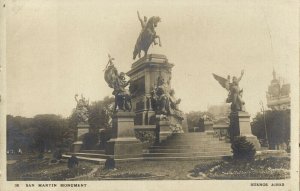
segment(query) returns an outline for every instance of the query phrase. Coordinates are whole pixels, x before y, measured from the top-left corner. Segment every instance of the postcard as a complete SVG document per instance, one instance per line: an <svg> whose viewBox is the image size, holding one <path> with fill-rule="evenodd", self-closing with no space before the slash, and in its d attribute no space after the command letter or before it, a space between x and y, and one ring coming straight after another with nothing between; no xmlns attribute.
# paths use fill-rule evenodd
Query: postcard
<svg viewBox="0 0 300 191"><path fill-rule="evenodd" d="M0 6L0 82L1 144L0 190L9 191L54 190L114 190L210 190L276 190L280 191L299 190L299 31L298 2L293 0L267 1L209 0L169 0L163 1L151 0L134 1L23 0L2 0Z"/></svg>

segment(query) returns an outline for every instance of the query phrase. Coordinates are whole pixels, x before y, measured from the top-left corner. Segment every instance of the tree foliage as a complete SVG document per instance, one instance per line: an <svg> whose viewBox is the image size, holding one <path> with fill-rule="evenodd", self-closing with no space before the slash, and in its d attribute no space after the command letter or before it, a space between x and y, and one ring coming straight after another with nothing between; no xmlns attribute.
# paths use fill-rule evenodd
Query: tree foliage
<svg viewBox="0 0 300 191"><path fill-rule="evenodd" d="M265 119L264 121L264 116L262 113L258 113L254 119L251 125L253 134L257 136L260 139L265 140L266 136L265 131L265 126L266 124L266 128L268 137L268 141L271 149L274 149L276 145L280 144L285 143L289 146L290 138L290 110L284 110L278 111L274 110L265 112Z"/></svg>
<svg viewBox="0 0 300 191"><path fill-rule="evenodd" d="M212 120L214 120L214 116L211 113L207 112L197 111L194 111L190 112L186 114L187 122L189 128L198 127L202 128L201 127L201 123L200 119L205 115L207 116ZM203 129L204 131L204 127L202 127Z"/></svg>
<svg viewBox="0 0 300 191"><path fill-rule="evenodd" d="M41 115L38 115L33 118L18 117L14 117L10 115L7 116L7 149L11 149L16 150L20 148L25 151L31 151L29 152L37 151L42 152L45 150L52 150L58 148L67 148L73 141L72 130L68 128L68 121L57 115L49 114L45 114Z"/></svg>
<svg viewBox="0 0 300 191"><path fill-rule="evenodd" d="M90 105L90 109L89 114L90 112L89 122L92 132L99 132L99 129L104 129L111 128L111 121L113 112L114 102L114 98L112 97L105 97L103 100L94 102Z"/></svg>
<svg viewBox="0 0 300 191"><path fill-rule="evenodd" d="M110 128L111 126L111 119L113 112L114 102L114 98L112 97L105 97L103 100L99 101L92 102L89 107L89 119L90 131L93 132L99 132L99 129L103 129ZM69 118L69 127L75 130L78 123L79 122L74 109Z"/></svg>
<svg viewBox="0 0 300 191"><path fill-rule="evenodd" d="M7 115L6 119L7 125L7 147L8 151L10 149L17 150L18 148L22 148L22 150L31 151L34 143L33 135L34 131L31 127L31 125L32 119L18 116L15 117L11 115Z"/></svg>
<svg viewBox="0 0 300 191"><path fill-rule="evenodd" d="M62 118L61 116L50 114L37 115L33 118L29 118L17 116L7 115L7 148L8 150L12 149L16 151L20 148L24 151L31 152L37 151L42 153L46 150L50 150L53 151L59 149L67 149L75 141L75 137L77 130L78 119L74 110L68 118ZM99 129L110 129L111 125L111 118L113 113L114 99L113 97L106 97L102 100L91 103L89 111L90 119L89 117L90 132L95 134L92 136L87 134L86 142L88 147L99 140Z"/></svg>

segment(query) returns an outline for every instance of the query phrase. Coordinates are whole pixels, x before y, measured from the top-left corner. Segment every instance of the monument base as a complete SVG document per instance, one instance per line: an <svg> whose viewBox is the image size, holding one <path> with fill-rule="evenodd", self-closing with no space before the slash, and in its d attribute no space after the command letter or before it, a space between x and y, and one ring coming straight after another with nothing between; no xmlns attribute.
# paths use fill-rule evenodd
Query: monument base
<svg viewBox="0 0 300 191"><path fill-rule="evenodd" d="M106 155L108 155L112 157L110 158L117 159L123 159L138 158L142 157L142 144L138 139L134 138L119 138L115 139L111 139L111 140L107 142L106 149Z"/></svg>
<svg viewBox="0 0 300 191"><path fill-rule="evenodd" d="M256 136L253 135L251 130L250 121L250 116L247 112L241 111L237 111L239 112L231 112L230 115L230 130L229 128L230 133L230 137L231 141L235 139L234 138L238 136L242 136L246 137L246 140L250 142L254 145L256 150L260 150L261 148L261 146Z"/></svg>
<svg viewBox="0 0 300 191"><path fill-rule="evenodd" d="M107 143L105 151L106 155L109 155L111 158L116 159L124 159L137 158L142 156L142 143L135 137L134 128L134 121L135 113L131 112L125 112L119 111L113 115L112 139L110 139Z"/></svg>
<svg viewBox="0 0 300 191"><path fill-rule="evenodd" d="M72 150L71 148L72 152L74 152L75 153L81 150L82 148L83 142L81 141L77 141L73 143L72 146Z"/></svg>
<svg viewBox="0 0 300 191"><path fill-rule="evenodd" d="M89 133L89 127L90 127L88 123L82 122L80 122L77 126L76 140L77 141L72 144L72 152L77 152L81 150L82 148L84 135L88 133Z"/></svg>
<svg viewBox="0 0 300 191"><path fill-rule="evenodd" d="M172 133L171 128L170 130L170 125L169 121L162 120L158 122L159 124L159 142L163 142L162 141L167 139Z"/></svg>

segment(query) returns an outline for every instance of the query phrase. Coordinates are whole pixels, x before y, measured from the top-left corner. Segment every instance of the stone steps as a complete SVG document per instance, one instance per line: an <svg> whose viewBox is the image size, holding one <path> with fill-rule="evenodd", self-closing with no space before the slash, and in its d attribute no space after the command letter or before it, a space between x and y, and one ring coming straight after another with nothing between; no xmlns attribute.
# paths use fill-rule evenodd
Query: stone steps
<svg viewBox="0 0 300 191"><path fill-rule="evenodd" d="M74 154L76 157L80 157L95 158L102 159L104 160L108 158L109 156L105 154L91 153L86 153L81 152L77 153L70 153L70 155Z"/></svg>
<svg viewBox="0 0 300 191"><path fill-rule="evenodd" d="M225 143L218 140L211 141L210 139L210 141L206 141L192 142L184 141L174 140L172 141L162 142L161 145L204 145L209 146L214 145L218 145L222 143Z"/></svg>
<svg viewBox="0 0 300 191"><path fill-rule="evenodd" d="M232 153L229 151L219 151L215 152L198 152L180 153L148 153L143 155L144 158L151 157L191 157L189 158L198 157L215 156L230 156Z"/></svg>
<svg viewBox="0 0 300 191"><path fill-rule="evenodd" d="M101 154L105 154L105 150L82 150L79 152L84 153L92 153Z"/></svg>
<svg viewBox="0 0 300 191"><path fill-rule="evenodd" d="M217 152L222 151L231 152L231 149L226 147L222 147L224 148L209 148L187 149L174 148L172 149L168 148L164 149L160 148L152 149L149 150L149 153L189 153L197 151L198 152Z"/></svg>
<svg viewBox="0 0 300 191"><path fill-rule="evenodd" d="M217 138L210 134L202 133L182 133L178 134L174 134L169 137L158 145L151 146L148 150L144 150L142 156L129 156L125 159L115 159L119 161L126 160L184 160L211 159L220 158L228 156L232 156L231 148L231 144L224 141L221 141ZM110 156L105 154L105 150L81 150L81 151L67 154L65 157L69 156L69 157L73 154L77 156L81 160L88 160L96 162L102 162L106 160Z"/></svg>
<svg viewBox="0 0 300 191"><path fill-rule="evenodd" d="M154 158L160 159L162 158L166 159L171 158L176 158L180 159L189 158L210 158L230 156L232 155L231 148L231 144L218 139L220 138L215 137L211 134L200 132L202 133L182 133L174 134L163 141L159 144L149 148L149 153L144 154L143 157L147 160L154 160Z"/></svg>
<svg viewBox="0 0 300 191"><path fill-rule="evenodd" d="M219 143L221 144L213 145L185 145L187 144L180 145L158 145L149 147L149 150L154 149L195 149L212 148L231 148L231 145L227 143L222 143L224 144Z"/></svg>
<svg viewBox="0 0 300 191"><path fill-rule="evenodd" d="M106 159L100 158L96 158L84 156L77 156L76 154L76 157L80 160L94 162L98 164L104 164L106 161ZM117 161L121 161L136 160L143 160L143 158L141 157L139 158L134 158L118 159L114 159ZM63 156L63 158L69 158L72 156L69 154L65 154L61 156Z"/></svg>
<svg viewBox="0 0 300 191"><path fill-rule="evenodd" d="M170 157L150 157L144 156L143 159L149 161L187 161L202 160L223 159L224 157L228 157L230 155L213 155L211 156L190 156L186 157L182 156Z"/></svg>
<svg viewBox="0 0 300 191"><path fill-rule="evenodd" d="M94 162L98 164L102 164L105 163L106 159L98 158L93 158L82 156L75 156L80 160ZM61 156L64 158L69 158L72 156L68 154L65 154Z"/></svg>

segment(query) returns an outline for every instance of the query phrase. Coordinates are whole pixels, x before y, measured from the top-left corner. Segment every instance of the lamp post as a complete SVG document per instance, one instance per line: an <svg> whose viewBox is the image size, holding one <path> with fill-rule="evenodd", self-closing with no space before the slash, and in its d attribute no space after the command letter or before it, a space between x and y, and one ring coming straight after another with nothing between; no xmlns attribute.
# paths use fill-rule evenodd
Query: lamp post
<svg viewBox="0 0 300 191"><path fill-rule="evenodd" d="M264 125L266 142L268 148L269 150L269 145L267 131L266 124L265 113L264 106L262 101L260 101L261 109L262 113L263 111Z"/></svg>

